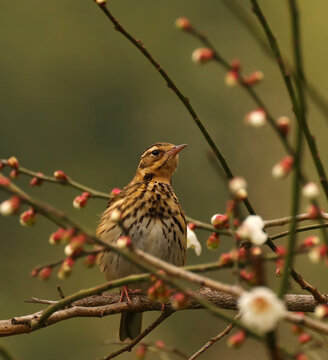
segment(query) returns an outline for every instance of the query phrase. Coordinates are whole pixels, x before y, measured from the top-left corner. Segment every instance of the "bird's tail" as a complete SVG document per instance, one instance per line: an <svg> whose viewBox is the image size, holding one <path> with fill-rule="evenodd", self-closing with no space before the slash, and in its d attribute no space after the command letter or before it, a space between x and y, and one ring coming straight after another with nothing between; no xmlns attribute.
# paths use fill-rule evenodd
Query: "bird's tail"
<svg viewBox="0 0 328 360"><path fill-rule="evenodd" d="M120 341L124 341L125 339L130 338L131 340L135 338L141 333L142 317L142 313L122 313L121 316L119 335Z"/></svg>

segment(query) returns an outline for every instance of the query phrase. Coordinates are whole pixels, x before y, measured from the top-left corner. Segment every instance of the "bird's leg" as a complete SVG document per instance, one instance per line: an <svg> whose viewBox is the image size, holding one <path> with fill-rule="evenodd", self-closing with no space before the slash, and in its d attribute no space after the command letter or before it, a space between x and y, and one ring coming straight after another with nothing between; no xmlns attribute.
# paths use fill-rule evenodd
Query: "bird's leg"
<svg viewBox="0 0 328 360"><path fill-rule="evenodd" d="M128 287L127 286L123 286L121 292L121 294L119 302L123 302L125 297L126 297L127 301L131 306L132 304L131 299L129 295Z"/></svg>
<svg viewBox="0 0 328 360"><path fill-rule="evenodd" d="M132 304L129 292L130 293L133 294L141 294L142 292L142 290L141 289L137 289L133 290L128 288L127 286L123 286L121 292L121 294L119 302L123 302L125 297L126 297L127 301L130 304L128 305L132 305Z"/></svg>

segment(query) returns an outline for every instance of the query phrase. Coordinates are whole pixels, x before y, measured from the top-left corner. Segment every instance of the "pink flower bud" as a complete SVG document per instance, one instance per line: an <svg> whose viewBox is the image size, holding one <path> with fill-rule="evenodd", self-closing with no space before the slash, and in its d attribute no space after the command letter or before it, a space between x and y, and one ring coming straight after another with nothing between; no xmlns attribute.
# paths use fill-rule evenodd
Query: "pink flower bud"
<svg viewBox="0 0 328 360"><path fill-rule="evenodd" d="M77 209L81 209L85 207L89 198L91 197L91 194L88 192L83 192L82 195L77 196L73 201L73 206Z"/></svg>
<svg viewBox="0 0 328 360"><path fill-rule="evenodd" d="M231 347L235 348L239 347L245 342L246 338L246 332L243 330L239 330L237 333L229 337L229 338L227 343L229 347Z"/></svg>
<svg viewBox="0 0 328 360"><path fill-rule="evenodd" d="M146 345L144 344L139 344L137 349L136 352L135 357L137 360L141 360L145 359L147 353L147 349L148 350Z"/></svg>
<svg viewBox="0 0 328 360"><path fill-rule="evenodd" d="M73 258L69 257L67 257L62 264L62 268L65 270L71 270L74 265L75 262Z"/></svg>
<svg viewBox="0 0 328 360"><path fill-rule="evenodd" d="M241 270L239 274L240 278L244 280L249 283L254 283L255 276L254 272L248 272L248 271L244 269L242 270Z"/></svg>
<svg viewBox="0 0 328 360"><path fill-rule="evenodd" d="M242 247L238 249L238 251L237 256L239 260L245 260L247 258L248 252L246 248L244 247Z"/></svg>
<svg viewBox="0 0 328 360"><path fill-rule="evenodd" d="M20 198L16 196L15 196L11 198L7 200L6 200L0 204L0 214L4 216L7 216L16 214L18 212L20 205Z"/></svg>
<svg viewBox="0 0 328 360"><path fill-rule="evenodd" d="M254 71L254 72L244 78L244 84L251 86L255 85L259 83L263 80L264 74L263 76L263 72L259 71Z"/></svg>
<svg viewBox="0 0 328 360"><path fill-rule="evenodd" d="M311 235L313 236L308 236L304 241L303 240L302 247L309 248L310 248L319 244L320 241L318 236Z"/></svg>
<svg viewBox="0 0 328 360"><path fill-rule="evenodd" d="M280 257L285 257L287 251L285 246L279 245L281 246L277 246L276 250L276 254Z"/></svg>
<svg viewBox="0 0 328 360"><path fill-rule="evenodd" d="M196 63L203 64L204 64L214 59L214 54L212 50L208 48L199 48L195 50L194 51L192 54L192 61Z"/></svg>
<svg viewBox="0 0 328 360"><path fill-rule="evenodd" d="M0 186L4 186L5 187L9 186L11 182L10 179L9 179L5 177L0 177Z"/></svg>
<svg viewBox="0 0 328 360"><path fill-rule="evenodd" d="M310 219L317 219L319 218L321 214L321 210L315 205L310 205L307 210L307 211L309 215Z"/></svg>
<svg viewBox="0 0 328 360"><path fill-rule="evenodd" d="M7 161L7 164L14 169L17 169L19 167L19 163L17 158L15 156L11 156Z"/></svg>
<svg viewBox="0 0 328 360"><path fill-rule="evenodd" d="M230 87L232 87L238 84L239 80L239 75L238 71L233 70L229 70L231 71L228 71L225 77L225 84Z"/></svg>
<svg viewBox="0 0 328 360"><path fill-rule="evenodd" d="M164 341L160 340L156 340L158 341L155 341L155 346L160 349L161 349L165 348L165 344Z"/></svg>
<svg viewBox="0 0 328 360"><path fill-rule="evenodd" d="M72 270L70 269L71 270L66 270L62 268L60 268L57 273L57 277L61 280L64 280L68 278L71 274Z"/></svg>
<svg viewBox="0 0 328 360"><path fill-rule="evenodd" d="M37 217L35 212L34 209L31 209L24 212L20 215L20 224L23 226L33 226L36 222Z"/></svg>
<svg viewBox="0 0 328 360"><path fill-rule="evenodd" d="M33 177L30 182L30 186L34 187L35 186L41 186L44 180L38 177ZM44 174L40 172L38 172L37 175L42 177L43 175L44 177Z"/></svg>
<svg viewBox="0 0 328 360"><path fill-rule="evenodd" d="M70 257L69 257L65 259L65 260L58 271L57 275L59 279L63 280L67 278L71 275L73 266L74 264L74 259L73 259Z"/></svg>
<svg viewBox="0 0 328 360"><path fill-rule="evenodd" d="M216 250L218 247L220 243L220 240L219 235L214 232L208 237L207 242L207 248L211 250Z"/></svg>
<svg viewBox="0 0 328 360"><path fill-rule="evenodd" d="M189 224L187 225L189 229L193 231L193 230L197 227L196 224L189 222L191 223L187 223Z"/></svg>
<svg viewBox="0 0 328 360"><path fill-rule="evenodd" d="M266 124L267 120L266 119L266 113L263 109L259 108L259 109L254 110L247 113L244 118L245 124L246 124L253 127L260 127Z"/></svg>
<svg viewBox="0 0 328 360"><path fill-rule="evenodd" d="M247 183L245 179L241 177L235 177L229 181L229 188L231 192L235 199L239 200L243 200L247 198Z"/></svg>
<svg viewBox="0 0 328 360"><path fill-rule="evenodd" d="M239 59L234 59L230 64L230 70L233 71L237 72L237 73L239 72L241 68L241 64Z"/></svg>
<svg viewBox="0 0 328 360"><path fill-rule="evenodd" d="M60 243L60 241L65 230L64 228L59 228L56 232L52 233L49 238L49 243L53 245Z"/></svg>
<svg viewBox="0 0 328 360"><path fill-rule="evenodd" d="M227 265L232 263L233 261L233 259L230 253L225 253L221 254L221 255L219 259L219 265Z"/></svg>
<svg viewBox="0 0 328 360"><path fill-rule="evenodd" d="M149 288L147 292L147 295L150 300L155 300L156 298L156 290L154 286L153 286L149 287Z"/></svg>
<svg viewBox="0 0 328 360"><path fill-rule="evenodd" d="M317 318L322 319L327 318L328 316L328 305L326 304L318 304L320 305L316 306L315 311L314 313Z"/></svg>
<svg viewBox="0 0 328 360"><path fill-rule="evenodd" d="M130 237L126 236L122 236L118 238L116 242L116 246L121 249L126 248L132 245L132 242Z"/></svg>
<svg viewBox="0 0 328 360"><path fill-rule="evenodd" d="M283 268L279 266L277 266L276 269L275 273L276 277L281 277L283 273Z"/></svg>
<svg viewBox="0 0 328 360"><path fill-rule="evenodd" d="M276 124L280 132L285 136L289 135L291 123L289 118L285 116L281 116L276 120Z"/></svg>
<svg viewBox="0 0 328 360"><path fill-rule="evenodd" d="M258 246L254 246L253 248L252 246L251 252L253 256L259 256L263 254L263 253L262 249Z"/></svg>
<svg viewBox="0 0 328 360"><path fill-rule="evenodd" d="M312 336L310 334L306 333L301 333L303 334L300 334L298 338L298 342L303 345L304 344L308 343L311 339L312 341Z"/></svg>
<svg viewBox="0 0 328 360"><path fill-rule="evenodd" d="M177 292L179 293L174 294L172 298L172 305L173 309L177 310L184 309L186 306L188 302L187 296L183 293L181 292Z"/></svg>
<svg viewBox="0 0 328 360"><path fill-rule="evenodd" d="M68 176L61 170L57 170L54 172L54 176L57 180L62 181L66 181L68 180Z"/></svg>
<svg viewBox="0 0 328 360"><path fill-rule="evenodd" d="M9 176L13 179L17 179L19 175L19 173L18 169L13 169L12 171L11 169Z"/></svg>
<svg viewBox="0 0 328 360"><path fill-rule="evenodd" d="M228 224L229 219L228 215L224 214L214 214L211 218L211 223L216 229L220 229L225 228Z"/></svg>
<svg viewBox="0 0 328 360"><path fill-rule="evenodd" d="M76 252L79 250L82 250L84 243L85 245L86 239L85 235L81 234L76 236L75 236L70 240L69 244L65 246L65 250L64 251L66 256L78 255L77 254Z"/></svg>
<svg viewBox="0 0 328 360"><path fill-rule="evenodd" d="M226 213L229 214L233 213L235 211L236 205L236 201L234 200L228 200L226 204Z"/></svg>
<svg viewBox="0 0 328 360"><path fill-rule="evenodd" d="M97 260L97 255L95 254L91 254L87 256L84 261L84 265L89 268L93 267L95 264Z"/></svg>
<svg viewBox="0 0 328 360"><path fill-rule="evenodd" d="M190 22L188 18L184 17L180 17L176 19L175 24L176 28L186 31L191 30L192 27Z"/></svg>
<svg viewBox="0 0 328 360"><path fill-rule="evenodd" d="M81 209L85 207L87 203L88 199L89 198L83 195L80 195L76 197L75 198L73 201L73 207L77 209Z"/></svg>
<svg viewBox="0 0 328 360"><path fill-rule="evenodd" d="M39 271L37 268L36 268L32 269L32 270L30 274L32 277L36 277L38 275Z"/></svg>
<svg viewBox="0 0 328 360"><path fill-rule="evenodd" d="M113 197L117 195L123 191L119 188L113 188L110 193L110 197Z"/></svg>
<svg viewBox="0 0 328 360"><path fill-rule="evenodd" d="M95 0L96 3L101 6L105 6L106 4L106 0Z"/></svg>
<svg viewBox="0 0 328 360"><path fill-rule="evenodd" d="M285 177L289 174L292 169L294 162L294 158L291 156L285 156L282 160L273 167L272 172L272 176L277 179L281 179Z"/></svg>
<svg viewBox="0 0 328 360"><path fill-rule="evenodd" d="M39 272L38 275L41 280L46 280L50 277L52 272L52 268L50 267L44 267L46 268L42 268Z"/></svg>

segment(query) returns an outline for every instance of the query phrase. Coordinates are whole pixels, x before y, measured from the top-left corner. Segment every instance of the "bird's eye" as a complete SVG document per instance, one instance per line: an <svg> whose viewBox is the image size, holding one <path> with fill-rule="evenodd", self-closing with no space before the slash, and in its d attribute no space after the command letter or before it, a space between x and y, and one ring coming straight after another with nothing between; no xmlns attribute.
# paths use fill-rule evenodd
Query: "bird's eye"
<svg viewBox="0 0 328 360"><path fill-rule="evenodd" d="M156 149L157 150L153 150L151 153L152 155L157 156L159 155L160 151Z"/></svg>

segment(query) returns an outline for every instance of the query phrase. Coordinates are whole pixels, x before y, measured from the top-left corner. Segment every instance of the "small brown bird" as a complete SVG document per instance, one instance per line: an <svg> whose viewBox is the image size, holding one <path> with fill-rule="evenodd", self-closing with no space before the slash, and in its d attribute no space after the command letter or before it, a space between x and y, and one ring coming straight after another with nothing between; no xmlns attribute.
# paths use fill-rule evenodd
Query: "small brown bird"
<svg viewBox="0 0 328 360"><path fill-rule="evenodd" d="M171 178L178 165L178 153L186 146L185 144L176 146L169 143L160 142L153 145L145 150L141 157L135 176L122 192L112 198L103 214L96 232L97 236L106 242L113 244L124 234L120 226L115 222L111 220L111 215L114 210L118 210L121 215L121 220L134 246L143 250L163 260L178 266L183 266L185 262L187 241L187 233L185 216L171 185ZM108 280L112 280L142 272L137 266L129 262L114 252L105 251L100 258L99 265ZM142 313L122 313L119 333L121 342L128 338L133 339L141 333ZM140 283L130 288L146 290L150 284Z"/></svg>

